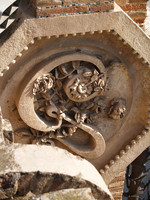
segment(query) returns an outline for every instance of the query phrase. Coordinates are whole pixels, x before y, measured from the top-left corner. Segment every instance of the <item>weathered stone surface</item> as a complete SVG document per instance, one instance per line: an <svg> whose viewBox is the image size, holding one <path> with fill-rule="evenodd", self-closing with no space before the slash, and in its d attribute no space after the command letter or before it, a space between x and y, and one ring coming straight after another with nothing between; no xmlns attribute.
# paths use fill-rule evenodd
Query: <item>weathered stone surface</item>
<svg viewBox="0 0 150 200"><path fill-rule="evenodd" d="M39 20L32 19L31 15L24 15L26 19L15 33L0 47L0 55L2 55L2 68L0 76L5 78L0 80L2 93L1 103L3 117L10 120L15 136L10 139L8 135L9 130L5 130L5 137L12 142L17 142L31 144L35 143L56 145L89 159L91 163L99 169L105 179L108 183L121 169L125 167L149 145L150 114L146 112L149 111L150 85L149 76L150 72L148 67L149 57L149 40L128 17L118 10L107 14L96 14L90 15L89 12L96 12L112 10L114 8L110 1L106 3L100 1L97 5L90 1L86 1L88 5L70 5L66 6L67 1L59 1L57 8L48 7L46 9L47 1L43 1L37 15L42 17L52 15L77 14L88 13L89 16L60 18ZM112 198L102 179L97 174L92 167L88 167L88 163L78 162L78 160L55 151L51 148L22 146L17 145L11 146L7 146L7 150L3 144L0 153L1 160L0 195L0 199L9 199L15 197L32 196L47 192L68 188L77 188L90 187L93 195L95 199L110 199ZM71 100L79 102L76 106L77 111L71 110L75 115L72 114L66 115L66 109L72 109L71 106L59 108L59 103L52 112L51 101L44 103L50 106L44 110L49 117L59 115L57 121L64 119L65 123L55 132L55 136L51 137L54 126L51 130L51 124L46 124L46 128L42 127L44 119L40 125L35 119L32 114L38 115L39 108L37 104L33 107L33 102L39 99L38 91L45 93L52 88L50 82L63 77L58 77L58 71L59 69L65 77L68 67L74 67L73 74L69 72L69 79L57 82L58 88L66 90L66 94ZM105 100L105 104L98 104L100 102L94 99L92 103L97 103L99 107L88 105L88 109L93 109L94 114L85 113L80 113L79 109L84 98L93 91L98 91L100 96L104 94L95 85L100 86L103 91L107 89L107 95L98 100ZM95 64L98 70L90 71L86 59L82 61L84 53L100 60L106 69L107 79L104 75L104 71ZM45 73L49 73L48 80L44 86L44 92L37 83ZM135 1L130 1L133 5L127 6L123 9L135 10L145 8L145 4L135 6ZM143 22L145 15L143 11L135 15L132 14L133 19L138 22ZM82 69L86 69L84 74L87 80L83 84L79 79L75 80L74 75L81 79ZM74 80L70 86L76 92L69 95L65 85ZM94 121L93 127L83 123L88 115L90 120L85 122ZM89 82L94 80L94 87L92 90L87 87L89 77ZM102 123L102 117L97 116L98 112L105 113L103 116L106 121ZM78 127L82 134L72 137L75 132ZM76 66L79 62L84 62L81 69L77 70ZM72 61L72 65L62 68L61 64L67 64ZM84 138L82 137L83 129L87 131ZM62 127L68 128L68 136L66 130L61 130ZM115 187L120 186L120 182L112 186ZM75 1L71 3L82 3L82 1ZM64 133L61 137L56 133ZM59 96L62 104L64 99ZM50 63L53 59L58 61ZM88 62L94 63L89 58ZM20 101L23 93L23 101ZM120 123L114 122L120 119ZM47 198L45 195L39 198ZM52 5L56 1L51 1ZM73 164L73 169L69 169ZM31 108L33 111L30 116ZM50 77L50 71L53 78ZM63 57L62 54L68 55ZM115 87L116 91L112 91ZM93 154L93 150L97 149ZM135 33L137 37L135 40ZM106 85L106 78L108 81Z"/></svg>
<svg viewBox="0 0 150 200"><path fill-rule="evenodd" d="M146 62L150 62L149 53L150 46L149 43L149 38L123 13L118 10L111 13L101 13L78 16L57 17L52 19L33 19L30 14L25 16L26 18L22 24L9 38L0 48L1 78L0 86L2 91L5 88L3 95L3 117L9 119L15 128L20 125L24 126L17 112L17 108L15 107L16 101L14 95L18 93L17 86L14 91L14 84L11 84L11 80L17 80L16 85L21 83L21 73L22 77L31 69L44 59L49 58L50 52L58 51L65 46L68 52L68 45L72 44L74 51L81 53L80 45L84 42L86 50L91 41L92 46L95 45L96 51L95 57L103 54L97 54L97 49L100 48L112 55L113 53L113 60L120 60L124 63L126 67L122 67L121 70L130 71L130 76L126 73L134 82L133 93L137 95L133 98L132 106L134 106L131 117L134 126L129 130L131 123L128 117L128 123L127 128L123 127L126 132L125 137L123 134L123 130L120 130L114 138L110 136L111 132L109 131L105 134L107 145L106 151L100 159L90 160L98 169L102 168L107 169L100 172L104 173L103 177L109 182L116 173L126 166L149 145L149 126L145 127L147 118L147 114L149 103L149 69ZM110 110L111 114L117 112L117 117L123 115L118 104ZM20 74L16 72L13 78L13 73L19 69L23 70ZM103 61L107 66L112 62L107 62L104 58ZM113 139L113 144L109 141L109 137ZM114 79L117 86L119 79ZM116 70L118 74L126 74ZM39 55L39 53L44 52L39 57ZM25 63L30 60L30 64ZM6 92L8 87L10 92ZM11 98L11 103L7 102ZM124 90L120 89L118 93ZM64 53L64 49L60 50ZM6 83L8 79L10 83ZM138 88L142 86L142 90ZM132 128L136 128L133 132ZM142 111L144 114L140 115ZM141 136L137 134L142 133ZM135 33L137 37L135 39ZM125 94L129 94L127 91ZM137 108L139 109L137 113Z"/></svg>
<svg viewBox="0 0 150 200"><path fill-rule="evenodd" d="M107 194L98 187L89 182L82 179L78 177L73 177L61 174L48 173L34 172L36 173L31 172L33 173L10 173L3 175L0 176L0 199L7 199L11 198L18 199L30 199L29 197L33 197L31 199L35 199L35 195L36 196L41 194L47 194L54 191L56 192L51 196L55 196L52 198L57 198L59 199L60 194L59 191L65 189L65 190L69 189L72 191L75 189L80 188L80 192L78 196L77 194L78 192L75 193L75 196L72 195L72 193L70 195L75 198L75 197L81 199L81 194L82 188L84 191L84 188L89 188L91 192L90 191L91 195L87 195L93 199L102 200L100 199L112 200L113 198ZM68 193L62 197L67 199L69 194ZM42 199L46 198L45 195L42 196L44 197L37 197ZM58 197L57 196L57 191L58 193Z"/></svg>
<svg viewBox="0 0 150 200"><path fill-rule="evenodd" d="M56 192L50 192L52 193L42 195L38 197L32 197L28 200L59 200L57 199L65 200L69 199L74 200L95 200L95 199L92 194L90 188L84 188L82 189L71 189L63 190Z"/></svg>
<svg viewBox="0 0 150 200"><path fill-rule="evenodd" d="M26 196L30 192L36 195L58 190L62 189L75 188L79 188L90 187L95 198L98 199L113 199L109 191L102 178L95 168L87 161L79 157L74 156L68 152L64 150L55 147L51 147L31 145L13 145L15 146L8 145L6 150L5 146L1 145L0 158L1 161L0 166L0 199L3 199L20 196Z"/></svg>

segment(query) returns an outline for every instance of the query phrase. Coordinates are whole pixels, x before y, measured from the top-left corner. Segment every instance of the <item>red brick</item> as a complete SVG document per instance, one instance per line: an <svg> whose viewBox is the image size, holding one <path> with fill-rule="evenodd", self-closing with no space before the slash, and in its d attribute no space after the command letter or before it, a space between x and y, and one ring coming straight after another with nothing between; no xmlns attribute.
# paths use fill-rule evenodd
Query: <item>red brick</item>
<svg viewBox="0 0 150 200"><path fill-rule="evenodd" d="M107 4L101 4L95 5L91 5L91 12L104 11L113 10L114 8L114 4L113 3L109 4L111 3Z"/></svg>
<svg viewBox="0 0 150 200"><path fill-rule="evenodd" d="M147 11L147 1L149 0L115 0L128 15L137 23L140 24L144 23L146 17Z"/></svg>
<svg viewBox="0 0 150 200"><path fill-rule="evenodd" d="M122 192L123 188L123 186L119 187L109 188L109 189L112 193L113 191L118 192Z"/></svg>
<svg viewBox="0 0 150 200"><path fill-rule="evenodd" d="M113 200L122 200L122 196L117 196L113 198L115 199Z"/></svg>
<svg viewBox="0 0 150 200"><path fill-rule="evenodd" d="M87 12L89 11L89 9L87 5L83 6L75 6L67 7L63 7L57 8L59 7L53 8L47 8L39 10L37 10L37 16L46 16L58 14L74 13Z"/></svg>
<svg viewBox="0 0 150 200"><path fill-rule="evenodd" d="M118 176L114 178L108 186L109 189L112 194L112 196L113 196L115 200L121 200L122 198L123 189L124 185L125 174L125 170L123 171L119 173L118 172Z"/></svg>
<svg viewBox="0 0 150 200"><path fill-rule="evenodd" d="M112 180L111 183L117 182L120 181L124 181L125 177L126 176L121 176L123 177L119 177Z"/></svg>
<svg viewBox="0 0 150 200"><path fill-rule="evenodd" d="M130 0L127 2L132 3L145 3L149 0Z"/></svg>
<svg viewBox="0 0 150 200"><path fill-rule="evenodd" d="M32 0L37 3L36 4L36 5L41 7L46 6L50 6L48 7L55 5L62 5L62 1L60 0ZM64 1L63 5L78 4L83 3L90 4L95 2L96 4L96 2L101 3L105 2L106 0L64 0ZM108 0L106 1L108 2L112 2L112 0Z"/></svg>
<svg viewBox="0 0 150 200"><path fill-rule="evenodd" d="M137 3L133 4L128 4L124 6L121 6L121 8L125 11L134 10L132 11L141 10L146 10L146 3L141 4Z"/></svg>
<svg viewBox="0 0 150 200"><path fill-rule="evenodd" d="M140 24L143 23L144 23L145 19L137 19L139 20L134 20L135 22Z"/></svg>
<svg viewBox="0 0 150 200"><path fill-rule="evenodd" d="M144 20L146 17L146 12L144 11L134 12L136 11L132 12L130 11L126 13L134 20Z"/></svg>

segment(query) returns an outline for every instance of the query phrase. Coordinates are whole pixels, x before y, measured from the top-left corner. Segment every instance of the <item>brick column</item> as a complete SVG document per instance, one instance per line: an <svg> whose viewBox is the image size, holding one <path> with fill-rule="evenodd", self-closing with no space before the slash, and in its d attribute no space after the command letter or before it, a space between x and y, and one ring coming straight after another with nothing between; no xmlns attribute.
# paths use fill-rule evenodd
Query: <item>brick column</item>
<svg viewBox="0 0 150 200"><path fill-rule="evenodd" d="M114 0L57 0L59 1L53 0L50 1L46 0L28 0L36 17L47 17L62 16L66 15L83 14L93 13L97 12L101 12L110 11L114 9Z"/></svg>

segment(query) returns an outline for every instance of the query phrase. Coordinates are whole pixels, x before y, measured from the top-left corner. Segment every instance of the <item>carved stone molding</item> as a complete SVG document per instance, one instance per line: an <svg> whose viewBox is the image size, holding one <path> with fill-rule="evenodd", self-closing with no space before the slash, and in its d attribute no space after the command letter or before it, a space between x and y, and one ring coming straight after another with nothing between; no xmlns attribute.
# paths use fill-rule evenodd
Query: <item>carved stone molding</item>
<svg viewBox="0 0 150 200"><path fill-rule="evenodd" d="M54 53L49 57L47 52L44 53L47 58L43 61L43 55L39 56L41 61L33 65L31 60L31 68L29 63L24 66L24 70L28 68L28 72L24 75L21 69L17 69L20 76L20 84L14 82L17 93L14 98L16 107L17 114L15 119L19 113L20 120L13 123L15 141L19 142L18 137L26 138L23 143L46 144L66 147L75 153L89 159L95 159L100 157L106 151L106 142L112 139L120 128L128 116L132 101L132 83L130 75L128 71L121 61L109 53L104 50L97 50L93 48L93 54L89 47L81 47L80 54L69 47L69 49L59 50ZM73 42L72 38L70 37L69 41ZM11 85L7 87L13 87Z"/></svg>

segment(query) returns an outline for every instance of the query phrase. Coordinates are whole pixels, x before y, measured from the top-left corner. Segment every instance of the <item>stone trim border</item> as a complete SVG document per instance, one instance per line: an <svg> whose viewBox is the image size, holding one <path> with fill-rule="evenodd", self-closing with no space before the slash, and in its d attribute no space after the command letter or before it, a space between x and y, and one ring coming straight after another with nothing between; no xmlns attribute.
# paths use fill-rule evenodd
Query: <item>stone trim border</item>
<svg viewBox="0 0 150 200"><path fill-rule="evenodd" d="M101 175L104 175L111 166L115 164L115 162L119 160L130 150L132 150L132 147L136 145L145 135L147 135L150 129L150 101L149 104L147 118L147 122L142 132L137 135L136 138L133 138L128 145L127 145L116 155L115 155L114 159L110 160L109 163L107 163L104 167L104 169L100 169L99 171ZM133 54L137 55L138 59L141 59L143 63L147 64L148 66L149 67L150 67L148 62L139 54L133 49ZM124 45L128 44L126 42L118 33L113 30L111 30L112 33L117 36L120 41L121 39Z"/></svg>
<svg viewBox="0 0 150 200"><path fill-rule="evenodd" d="M49 38L54 37L59 38L61 36L68 37L69 35L73 35L74 37L78 35L77 34L85 35L86 33L90 33L92 35L96 32L100 33L99 34L103 33L103 31L110 32L118 38L118 40L121 40L125 46L126 45L128 44L116 31L112 29L113 30L106 30L94 31L79 33L70 34L58 35L46 36L33 38L30 42L29 45L32 44L34 44L36 39L38 40L42 40L41 39L46 37L47 39L51 39ZM134 54L139 58L137 59L141 59L143 63L147 65L149 67L150 67L149 63L139 54L136 50L132 49L133 54ZM15 64L16 62L17 57L22 57L24 51L28 51L29 47L27 46L26 45L23 49L23 51L18 54L15 59L11 61L10 65ZM4 73L10 69L10 68L9 64L8 66L6 66L4 70L1 72L0 73L0 77L3 77Z"/></svg>
<svg viewBox="0 0 150 200"><path fill-rule="evenodd" d="M128 43L133 49L133 53L138 55L138 57L144 57L144 62L149 65L150 61L148 51L149 53L149 39L146 35L124 12L116 11L117 12L101 13L97 13L86 15L80 16L82 15L66 16L62 18L57 17L52 19L48 18L42 18L38 19L34 18L25 20L23 24L16 30L16 34L11 36L7 42L7 46L11 48L12 40L13 40L15 50L7 52L9 55L9 59L5 60L3 59L2 55L4 55L4 49L6 45L4 44L1 46L0 51L2 52L1 59L1 77L3 72L7 70L9 65L12 61L18 54L20 57L20 53L30 42L30 41L34 42L34 38L47 37L49 38L53 36L57 37L64 35L66 38L69 34L74 36L77 34L85 35L85 33L92 32L100 31L105 31L115 30L114 33L120 35L122 38L124 43ZM84 22L90 20L91 23L94 19L95 23L89 27L85 24L86 26L81 29L77 24L76 28L72 27L68 20L74 20L76 24L81 18L82 17ZM44 25L42 31L35 32L34 29L35 24L40 27ZM56 18L55 24L60 27L56 31L48 27L52 27L53 23ZM18 33L24 29L32 29L28 31L24 31L24 37L19 37ZM125 25L120 25L121 21L128 26L130 25L132 31L127 31L124 26ZM15 35L18 35L18 40L20 44L19 48L15 48L16 46L16 39L14 39ZM59 26L61 21L64 25L63 26L67 27L68 31L63 29L64 33L60 30L63 28ZM97 26L94 31L95 24L97 20L101 20L101 23L97 24ZM133 33L133 31L137 31L137 38ZM146 46L142 49L143 42L145 42ZM44 19L47 23L46 30L45 28ZM105 17L107 23L102 23ZM107 22L110 19L112 19L112 23ZM115 20L119 20L114 23ZM65 22L64 20L65 17ZM134 41L133 39L134 36Z"/></svg>
<svg viewBox="0 0 150 200"><path fill-rule="evenodd" d="M147 117L147 122L144 128L141 133L140 133L135 137L137 138L133 138L128 145L127 145L116 155L115 155L114 159L109 161L109 163L104 166L104 169L100 169L99 171L102 176L104 177L106 174L107 178L109 177L110 169L110 167L113 172L113 165L114 165L118 166L121 159L124 163L126 159L126 158L130 159L130 153L137 152L137 155L139 155L139 154L136 149L138 148L138 145L144 146L143 143L144 141L146 144L147 137L149 137L150 131L150 101L149 103ZM149 145L150 144L147 144L147 148ZM108 182L109 183L111 180L108 181ZM143 152L145 149L144 147ZM137 148L136 146L137 144Z"/></svg>

